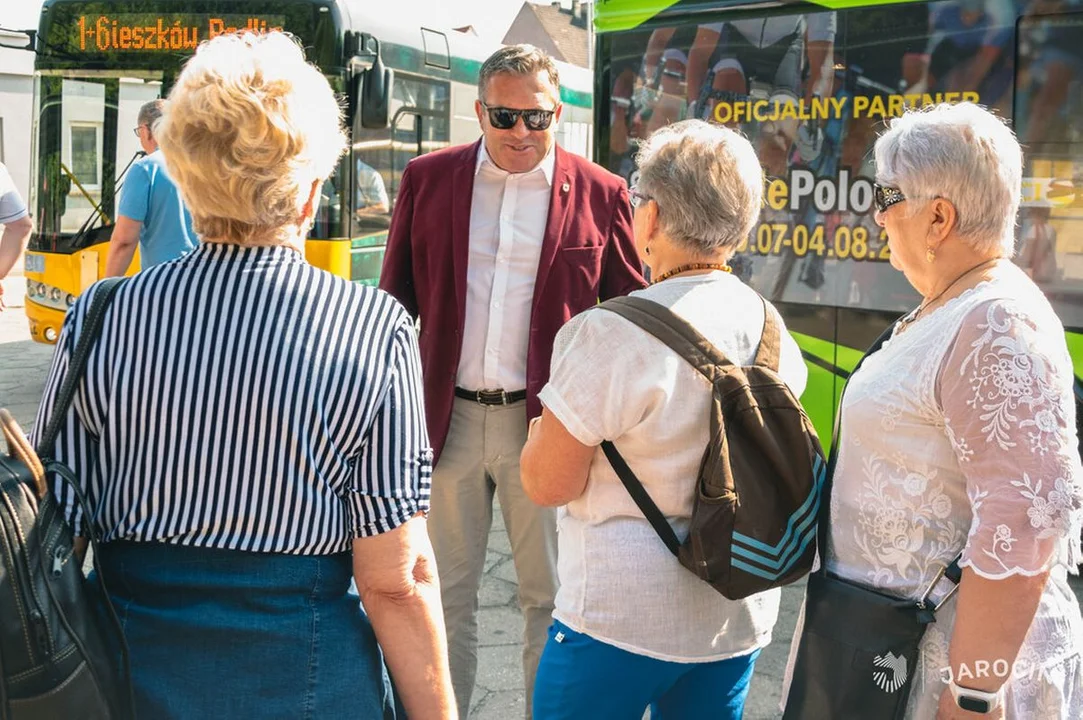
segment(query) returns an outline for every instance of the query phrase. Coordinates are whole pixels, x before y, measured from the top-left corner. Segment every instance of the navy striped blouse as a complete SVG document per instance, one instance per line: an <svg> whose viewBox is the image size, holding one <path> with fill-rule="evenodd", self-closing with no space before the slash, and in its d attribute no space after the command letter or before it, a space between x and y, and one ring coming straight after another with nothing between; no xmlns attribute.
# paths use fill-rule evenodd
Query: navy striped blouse
<svg viewBox="0 0 1083 720"><path fill-rule="evenodd" d="M202 547L299 554L329 554L349 549L352 539L389 531L429 506L432 454L425 424L419 355L412 321L402 307L384 292L352 284L311 266L293 249L204 244L187 256L140 273L122 284L105 316L103 329L54 454L79 474L103 540L162 541ZM93 286L78 299L66 319L33 435L41 436L95 290ZM81 514L71 490L58 479L53 490L78 534L83 535Z"/></svg>

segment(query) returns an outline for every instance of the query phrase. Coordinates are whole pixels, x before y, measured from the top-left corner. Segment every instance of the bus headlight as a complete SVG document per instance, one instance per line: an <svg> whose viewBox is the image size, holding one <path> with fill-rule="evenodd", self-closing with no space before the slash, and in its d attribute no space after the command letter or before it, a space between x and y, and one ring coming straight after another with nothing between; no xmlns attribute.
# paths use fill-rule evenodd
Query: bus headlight
<svg viewBox="0 0 1083 720"><path fill-rule="evenodd" d="M57 333L55 329L51 326L44 329L43 335L47 342L51 343L55 343L57 339Z"/></svg>
<svg viewBox="0 0 1083 720"><path fill-rule="evenodd" d="M28 281L27 288L27 299L48 308L61 311L65 311L74 303L76 298L73 294L65 293L62 289L34 281Z"/></svg>

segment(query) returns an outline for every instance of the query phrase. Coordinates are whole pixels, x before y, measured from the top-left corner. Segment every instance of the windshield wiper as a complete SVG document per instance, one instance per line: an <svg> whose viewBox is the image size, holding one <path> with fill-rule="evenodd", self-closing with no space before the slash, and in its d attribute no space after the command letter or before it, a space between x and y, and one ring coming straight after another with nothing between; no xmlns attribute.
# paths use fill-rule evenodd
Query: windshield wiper
<svg viewBox="0 0 1083 720"><path fill-rule="evenodd" d="M92 211L72 239L72 247L78 248L83 238L96 226L93 221L97 218L101 220L103 225L112 224L112 220L102 211L100 204L95 202L67 167L61 162L61 168L78 188L83 195L93 206ZM147 154L140 149L131 158L117 179L114 197L118 195L123 186L123 179L134 162Z"/></svg>

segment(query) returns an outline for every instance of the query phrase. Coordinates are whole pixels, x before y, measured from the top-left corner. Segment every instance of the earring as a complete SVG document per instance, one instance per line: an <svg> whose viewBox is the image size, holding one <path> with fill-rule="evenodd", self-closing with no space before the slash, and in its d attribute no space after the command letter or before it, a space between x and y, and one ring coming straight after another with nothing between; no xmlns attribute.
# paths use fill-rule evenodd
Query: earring
<svg viewBox="0 0 1083 720"><path fill-rule="evenodd" d="M650 256L651 252L650 246L648 244L644 249L644 253L648 256Z"/></svg>
<svg viewBox="0 0 1083 720"><path fill-rule="evenodd" d="M925 258L927 262L931 264L935 261L935 252L931 247L927 249Z"/></svg>

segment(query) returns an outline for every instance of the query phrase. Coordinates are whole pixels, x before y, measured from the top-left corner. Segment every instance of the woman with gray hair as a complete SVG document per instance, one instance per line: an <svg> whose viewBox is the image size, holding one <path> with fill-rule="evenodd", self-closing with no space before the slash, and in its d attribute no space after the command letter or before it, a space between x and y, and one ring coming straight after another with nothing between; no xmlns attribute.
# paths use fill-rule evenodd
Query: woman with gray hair
<svg viewBox="0 0 1083 720"><path fill-rule="evenodd" d="M711 389L697 370L665 345L620 316L604 311L588 311L573 318L557 335L550 380L539 395L545 410L532 426L520 460L524 489L539 504L558 507L558 591L550 634L536 678L534 718L639 718L649 704L654 718L740 718L756 657L770 641L781 595L778 589L731 602L677 563L623 486L599 445L612 440L680 537L687 535L700 463L708 440ZM632 294L659 303L686 320L735 363L751 364L760 342L767 311L782 328L777 312L729 272L728 260L756 221L762 203L763 173L750 142L729 129L690 119L656 131L639 151L640 182L633 192L635 246L654 276L650 287ZM782 331L780 373L797 397L804 390L806 370L796 343Z"/></svg>
<svg viewBox="0 0 1083 720"><path fill-rule="evenodd" d="M77 536L87 537L91 523L102 540L98 561L129 645L136 714L144 718L394 718L391 677L411 717L455 718L437 577L425 526L433 458L424 418L418 347L413 322L402 307L386 293L352 284L305 263L304 244L322 184L346 148L340 107L325 77L305 60L301 47L283 33L223 35L201 45L177 78L157 133L169 170L190 209L202 243L193 252L128 278L117 291L56 445L56 458L75 469L93 514L84 518L70 488L58 481L56 493ZM75 303L65 321L36 428L45 429L98 284Z"/></svg>
<svg viewBox="0 0 1083 720"><path fill-rule="evenodd" d="M828 577L912 606L939 607L917 646L917 664L886 666L881 690L899 691L908 718L1078 718L1083 716L1083 620L1065 575L1079 563L1083 498L1072 368L1061 323L1036 285L1010 259L1021 189L1022 150L1010 129L985 109L966 103L940 105L895 119L875 145L877 222L886 230L892 263L924 298L919 306L896 323L888 340L849 379L840 412L826 561ZM827 669L812 695L844 694ZM787 717L814 717L792 697ZM854 632L855 612L838 620ZM839 673L850 667L849 656L839 655ZM880 635L884 653L892 649L888 637ZM811 582L806 609L815 607ZM874 678L871 656L864 680ZM957 581L958 594L945 601Z"/></svg>

